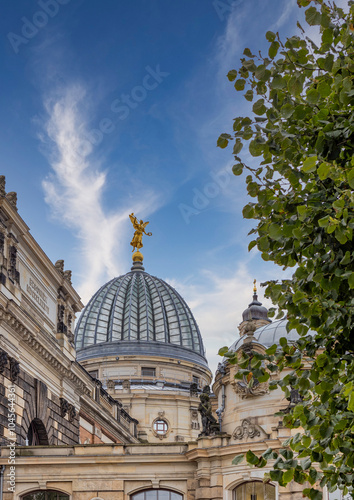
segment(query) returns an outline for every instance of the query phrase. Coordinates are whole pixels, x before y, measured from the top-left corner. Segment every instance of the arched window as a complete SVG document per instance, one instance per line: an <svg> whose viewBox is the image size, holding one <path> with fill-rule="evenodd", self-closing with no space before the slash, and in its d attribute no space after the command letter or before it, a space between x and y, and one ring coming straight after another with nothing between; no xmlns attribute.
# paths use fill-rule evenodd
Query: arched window
<svg viewBox="0 0 354 500"><path fill-rule="evenodd" d="M183 495L169 490L163 489L151 489L149 490L141 491L132 495L130 500L183 500Z"/></svg>
<svg viewBox="0 0 354 500"><path fill-rule="evenodd" d="M266 484L260 481L256 481L252 482L243 483L235 488L234 493L233 500L275 500L275 487L269 484Z"/></svg>
<svg viewBox="0 0 354 500"><path fill-rule="evenodd" d="M34 492L33 492L22 497L21 496L21 500L69 500L69 496L67 494L60 492L52 490L48 490L44 491L43 490L39 490Z"/></svg>
<svg viewBox="0 0 354 500"><path fill-rule="evenodd" d="M31 423L29 427L27 435L28 445L31 446L45 445L49 445L49 441L45 427L42 421L36 418Z"/></svg>

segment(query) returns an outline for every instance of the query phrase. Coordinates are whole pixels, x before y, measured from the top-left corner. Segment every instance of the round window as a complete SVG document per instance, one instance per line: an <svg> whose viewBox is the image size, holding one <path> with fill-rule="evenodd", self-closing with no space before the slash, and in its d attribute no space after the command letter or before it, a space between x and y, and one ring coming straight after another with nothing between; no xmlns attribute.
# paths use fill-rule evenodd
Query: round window
<svg viewBox="0 0 354 500"><path fill-rule="evenodd" d="M157 419L159 420L155 420L153 424L153 428L157 435L164 435L166 434L168 429L168 425L166 421L161 419Z"/></svg>

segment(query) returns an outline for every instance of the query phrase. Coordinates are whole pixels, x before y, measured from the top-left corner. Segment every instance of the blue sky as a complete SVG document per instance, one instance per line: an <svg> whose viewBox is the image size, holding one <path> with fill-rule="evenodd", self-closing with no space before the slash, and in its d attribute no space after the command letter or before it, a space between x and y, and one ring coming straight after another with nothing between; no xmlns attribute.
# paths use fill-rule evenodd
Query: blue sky
<svg viewBox="0 0 354 500"><path fill-rule="evenodd" d="M7 3L0 20L2 42L0 56L2 86L0 127L2 172L6 177L8 191L17 191L19 212L30 227L33 235L53 262L64 258L66 268L73 270L73 282L85 302L105 281L130 270L132 227L128 217L130 211L150 222L151 238L145 238L143 251L146 271L172 283L189 303L202 331L211 365L215 369L218 348L235 340L242 312L251 300L253 278L260 282L280 277L282 271L270 263L263 262L256 250L248 253L250 221L243 221L241 211L247 200L244 180L231 174L232 158L231 149L221 150L215 146L219 134L231 130L233 117L248 113L248 104L227 79L227 71L238 66L244 47L267 53L266 30L278 30L283 38L297 32L296 20L303 17L294 0L140 0L136 2L80 0L19 0Z"/></svg>

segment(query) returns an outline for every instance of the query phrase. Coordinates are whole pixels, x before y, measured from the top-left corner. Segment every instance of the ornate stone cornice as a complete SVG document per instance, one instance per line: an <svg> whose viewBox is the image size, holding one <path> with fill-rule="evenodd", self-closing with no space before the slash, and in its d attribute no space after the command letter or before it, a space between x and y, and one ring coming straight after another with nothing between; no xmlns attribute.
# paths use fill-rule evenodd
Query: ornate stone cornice
<svg viewBox="0 0 354 500"><path fill-rule="evenodd" d="M28 329L19 319L14 316L14 314L8 311L0 304L0 321L2 320L16 332L25 343L41 356L41 358L54 368L57 372L59 374L73 382L80 390L82 392L89 395L91 392L84 381L71 371L71 363L67 361L68 366L66 366L64 359L60 359L63 355L59 348L52 349L50 350L39 341L38 334L31 333Z"/></svg>

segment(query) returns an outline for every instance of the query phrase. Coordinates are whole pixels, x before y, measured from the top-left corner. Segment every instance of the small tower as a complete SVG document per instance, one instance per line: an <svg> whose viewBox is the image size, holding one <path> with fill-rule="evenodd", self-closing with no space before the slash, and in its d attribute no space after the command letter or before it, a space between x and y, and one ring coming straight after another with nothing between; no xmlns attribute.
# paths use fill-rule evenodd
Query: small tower
<svg viewBox="0 0 354 500"><path fill-rule="evenodd" d="M242 314L242 321L238 327L240 331L240 336L243 336L248 330L249 322L253 322L256 329L269 323L272 321L268 317L268 311L258 300L257 290L256 283L256 278L254 281L253 295L253 299L252 301Z"/></svg>

